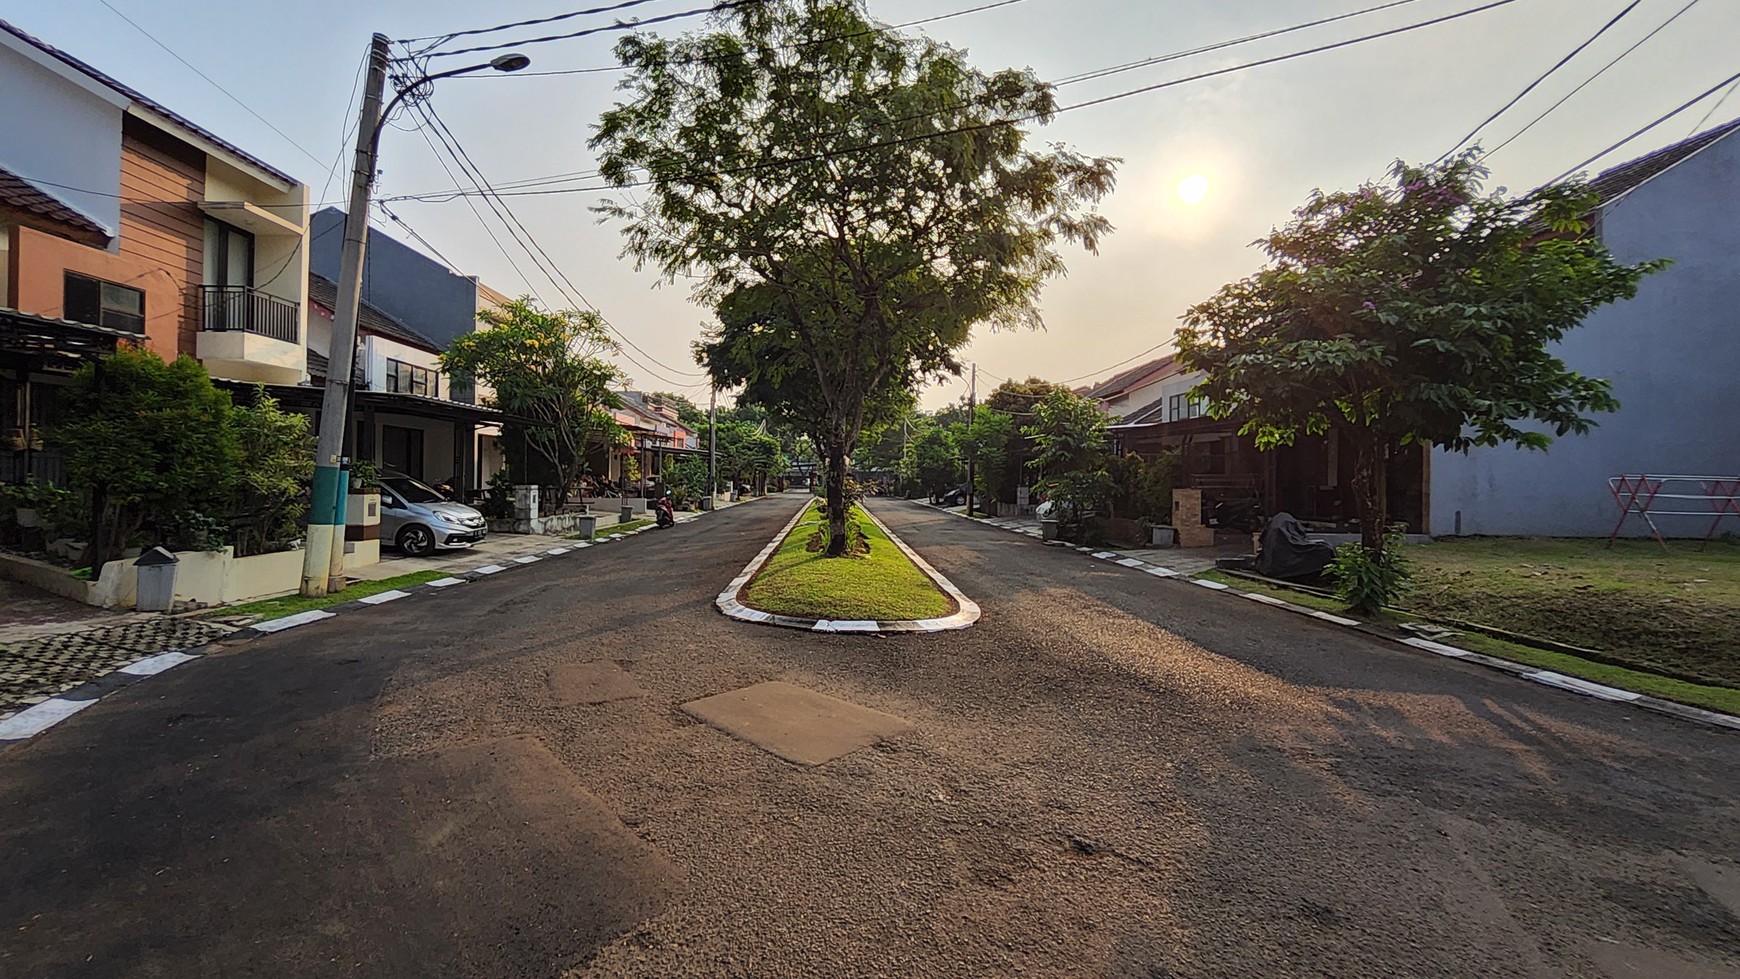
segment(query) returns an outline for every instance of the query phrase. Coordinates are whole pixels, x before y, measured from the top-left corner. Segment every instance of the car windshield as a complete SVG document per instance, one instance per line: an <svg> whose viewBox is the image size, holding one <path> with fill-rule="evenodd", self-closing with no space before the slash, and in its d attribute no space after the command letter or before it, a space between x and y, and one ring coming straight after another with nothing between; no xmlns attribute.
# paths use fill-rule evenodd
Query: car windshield
<svg viewBox="0 0 1740 979"><path fill-rule="evenodd" d="M414 479L407 477L389 477L382 479L382 484L406 502L412 504L423 504L443 502L446 498L436 490Z"/></svg>

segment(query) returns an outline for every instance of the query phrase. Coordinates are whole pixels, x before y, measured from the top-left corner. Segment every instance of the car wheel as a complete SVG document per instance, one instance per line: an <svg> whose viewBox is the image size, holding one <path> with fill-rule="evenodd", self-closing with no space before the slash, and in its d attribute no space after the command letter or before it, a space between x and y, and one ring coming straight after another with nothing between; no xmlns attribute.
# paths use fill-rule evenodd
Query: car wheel
<svg viewBox="0 0 1740 979"><path fill-rule="evenodd" d="M410 556L419 557L428 555L435 550L435 538L428 528L418 525L410 525L401 530L397 538L397 543L401 551Z"/></svg>

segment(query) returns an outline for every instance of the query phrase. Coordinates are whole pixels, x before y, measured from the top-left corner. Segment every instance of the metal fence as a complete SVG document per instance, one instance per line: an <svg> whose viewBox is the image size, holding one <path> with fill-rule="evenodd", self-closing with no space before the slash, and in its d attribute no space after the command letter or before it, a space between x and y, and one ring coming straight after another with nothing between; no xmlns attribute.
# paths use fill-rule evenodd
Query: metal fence
<svg viewBox="0 0 1740 979"><path fill-rule="evenodd" d="M243 331L292 343L299 343L299 307L294 303L242 286L202 286L203 304L202 329L209 331Z"/></svg>

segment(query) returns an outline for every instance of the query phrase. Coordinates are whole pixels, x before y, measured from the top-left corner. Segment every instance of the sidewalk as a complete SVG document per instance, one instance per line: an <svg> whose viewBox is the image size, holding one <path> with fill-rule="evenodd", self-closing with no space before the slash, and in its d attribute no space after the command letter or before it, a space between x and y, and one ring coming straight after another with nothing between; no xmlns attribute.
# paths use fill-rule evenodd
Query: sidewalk
<svg viewBox="0 0 1740 979"><path fill-rule="evenodd" d="M1218 558L1245 556L1250 553L1249 543L1225 543L1206 548L1136 548L1108 546L1102 549L1124 558L1132 558L1146 563L1165 567L1181 575L1189 576L1213 569ZM1041 537L1039 518L1030 515L982 518L979 522L1037 539ZM936 508L964 517L966 508L962 506Z"/></svg>

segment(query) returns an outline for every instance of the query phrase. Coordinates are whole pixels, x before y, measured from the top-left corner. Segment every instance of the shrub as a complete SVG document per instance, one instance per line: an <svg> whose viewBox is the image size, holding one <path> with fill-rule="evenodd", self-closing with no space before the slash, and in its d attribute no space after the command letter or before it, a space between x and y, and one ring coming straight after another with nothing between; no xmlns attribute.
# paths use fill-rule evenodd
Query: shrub
<svg viewBox="0 0 1740 979"><path fill-rule="evenodd" d="M1334 582L1337 597L1355 611L1370 613L1385 607L1408 588L1412 575L1403 553L1403 536L1393 529L1385 535L1383 549L1375 555L1358 542L1350 542L1339 547L1327 573Z"/></svg>
<svg viewBox="0 0 1740 979"><path fill-rule="evenodd" d="M490 477L482 506L482 512L485 517L491 519L510 519L513 515L513 478L506 467L498 470Z"/></svg>

